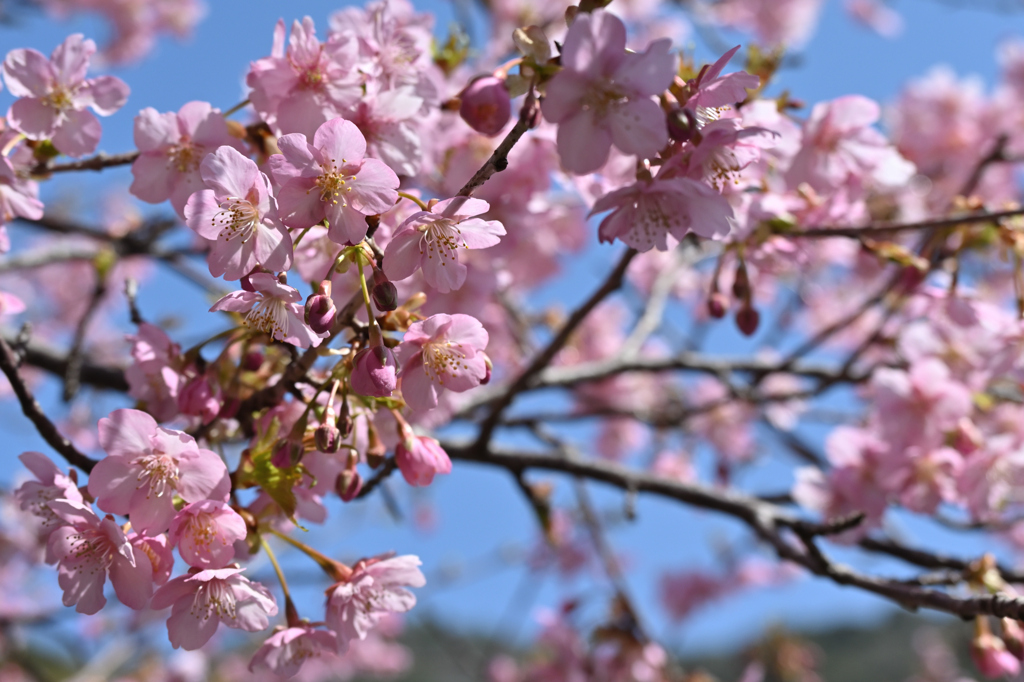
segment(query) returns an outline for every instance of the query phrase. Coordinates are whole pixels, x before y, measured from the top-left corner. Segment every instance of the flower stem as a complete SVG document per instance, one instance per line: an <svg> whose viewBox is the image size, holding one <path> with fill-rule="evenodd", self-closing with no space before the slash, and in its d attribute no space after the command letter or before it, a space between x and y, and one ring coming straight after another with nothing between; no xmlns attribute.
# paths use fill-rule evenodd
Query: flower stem
<svg viewBox="0 0 1024 682"><path fill-rule="evenodd" d="M416 203L421 209L425 211L429 210L427 205L419 198L414 195L404 192L399 191L398 193L399 197L403 198L408 199Z"/></svg>
<svg viewBox="0 0 1024 682"><path fill-rule="evenodd" d="M329 558L313 548L282 533L271 527L266 527L267 531L304 553L312 559L333 579L339 582L346 580L352 573L352 569L346 565L342 563Z"/></svg>
<svg viewBox="0 0 1024 682"><path fill-rule="evenodd" d="M297 248L299 244L309 231L314 227L320 226L319 224L315 224L308 227L304 229L294 241L293 244L293 249Z"/></svg>
<svg viewBox="0 0 1024 682"><path fill-rule="evenodd" d="M246 106L250 104L250 100L246 99L234 106L222 114L225 118L229 117L235 113L236 113Z"/></svg>

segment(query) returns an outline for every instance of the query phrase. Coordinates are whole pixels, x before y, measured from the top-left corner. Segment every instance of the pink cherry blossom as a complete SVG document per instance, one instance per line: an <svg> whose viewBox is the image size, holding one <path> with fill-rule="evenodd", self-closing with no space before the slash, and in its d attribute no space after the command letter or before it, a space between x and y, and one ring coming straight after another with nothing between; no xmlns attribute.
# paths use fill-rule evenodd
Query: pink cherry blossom
<svg viewBox="0 0 1024 682"><path fill-rule="evenodd" d="M49 59L34 49L16 49L8 53L3 64L4 79L10 92L19 98L8 110L7 121L31 140L50 140L59 151L70 156L78 157L95 151L101 135L101 126L95 115L86 109L91 108L101 116L109 116L122 107L130 90L124 82L114 76L102 76L91 79L85 79L90 57L96 52L96 44L79 34L73 34L54 50Z"/></svg>
<svg viewBox="0 0 1024 682"><path fill-rule="evenodd" d="M194 439L185 433L160 427L150 414L132 409L119 409L99 421L99 441L108 456L97 463L90 475L88 488L102 510L116 514L129 515L133 527L140 533L154 535L167 529L175 514L173 498L177 494L188 503L207 499L226 500L230 488L227 467L216 453L198 447Z"/></svg>
<svg viewBox="0 0 1024 682"><path fill-rule="evenodd" d="M602 242L611 242L617 238L638 251L648 251L653 248L664 251L669 249L668 235L681 241L691 230L705 238L723 237L729 233L732 209L726 199L709 186L689 178L640 180L634 184L606 194L593 205L590 215L612 210L610 214L603 219L599 227L599 237Z"/></svg>
<svg viewBox="0 0 1024 682"><path fill-rule="evenodd" d="M366 216L383 213L392 207L398 199L399 180L396 174L381 161L365 157L366 141L359 129L349 121L337 117L318 127L311 145L304 135L297 133L284 136L277 141L282 154L271 156L269 162L275 180L281 187L278 197L280 216L288 227L298 229L308 228L326 219L329 227L329 238L340 244L356 244L365 237L367 230Z"/></svg>
<svg viewBox="0 0 1024 682"><path fill-rule="evenodd" d="M135 196L149 203L160 203L169 199L176 212L183 218L185 204L192 194L205 188L199 167L207 154L224 145L243 151L242 143L228 133L227 122L219 111L206 102L192 101L183 105L177 113L170 112L160 113L150 107L144 108L134 119L134 141L140 153L132 165L133 182L128 190Z"/></svg>
<svg viewBox="0 0 1024 682"><path fill-rule="evenodd" d="M884 37L893 38L903 31L903 23L901 15L887 5L877 0L846 0L845 9L850 16L871 30Z"/></svg>
<svg viewBox="0 0 1024 682"><path fill-rule="evenodd" d="M246 314L244 320L247 326L265 332L273 338L303 348L318 346L330 333L315 334L305 322L305 309L300 303L302 296L297 290L281 282L271 274L257 273L248 278L254 291L243 290L230 293L218 300L209 311L226 311Z"/></svg>
<svg viewBox="0 0 1024 682"><path fill-rule="evenodd" d="M313 20L307 16L301 23L296 20L293 24L286 49L285 44L285 23L280 19L275 28L271 56L252 62L246 81L251 88L250 99L262 118L278 133L302 133L311 138L320 125L345 114L362 97L361 78L355 68L356 46L354 41L331 38L324 44L317 39Z"/></svg>
<svg viewBox="0 0 1024 682"><path fill-rule="evenodd" d="M179 554L184 561L191 566L203 569L214 569L226 567L235 558L234 542L245 539L247 532L246 523L240 515L224 502L212 500L203 500L186 505L172 520L168 534L171 546L177 546Z"/></svg>
<svg viewBox="0 0 1024 682"><path fill-rule="evenodd" d="M731 27L751 32L755 35L759 43L769 46L782 46L799 48L808 40L818 23L817 19L824 0L723 0L714 5L712 16L719 22Z"/></svg>
<svg viewBox="0 0 1024 682"><path fill-rule="evenodd" d="M1008 651L1003 640L984 628L984 631L972 639L970 653L973 661L983 675L991 679L1017 676L1021 669L1021 661L1012 653ZM988 618L983 615L978 618Z"/></svg>
<svg viewBox="0 0 1024 682"><path fill-rule="evenodd" d="M423 99L415 94L411 87L400 87L395 89L378 92L371 91L361 99L350 115L350 120L358 127L365 137L367 145L367 154L382 161L401 175L412 176L418 173L423 163L423 144L416 124L423 108Z"/></svg>
<svg viewBox="0 0 1024 682"><path fill-rule="evenodd" d="M417 566L422 565L418 557L411 555L396 556L383 555L359 561L348 578L327 589L326 623L336 634L340 649L344 650L352 640L365 640L367 635L386 614L407 612L415 606L416 596L404 587L422 587L427 581Z"/></svg>
<svg viewBox="0 0 1024 682"><path fill-rule="evenodd" d="M291 677L297 675L307 660L320 658L324 653L335 654L338 647L335 633L329 630L316 629L308 624L280 629L268 638L254 654L249 665L249 671L269 670L283 677Z"/></svg>
<svg viewBox="0 0 1024 682"><path fill-rule="evenodd" d="M815 105L803 128L803 144L786 174L787 181L792 188L804 181L817 191L824 192L832 190L850 181L862 182L866 179L884 187L897 187L906 183L915 172L914 165L901 156L872 125L878 121L880 114L879 104L863 96L849 95Z"/></svg>
<svg viewBox="0 0 1024 682"><path fill-rule="evenodd" d="M211 275L237 281L261 265L271 271L287 271L292 264L292 239L278 217L276 201L272 195L270 182L253 161L230 146L221 146L201 162L200 173L206 188L192 194L185 205L184 212L187 225L202 237L214 241L208 259Z"/></svg>
<svg viewBox="0 0 1024 682"><path fill-rule="evenodd" d="M221 410L222 398L220 387L216 382L216 378L204 373L191 378L180 389L178 397L178 408L182 414L200 417L203 424L209 424L215 419Z"/></svg>
<svg viewBox="0 0 1024 682"><path fill-rule="evenodd" d="M696 78L686 84L692 93L687 100L679 102L693 111L700 127L719 118L724 107L746 100L747 90L757 88L760 82L759 78L745 72L733 72L722 76L721 72L741 47L736 46L724 54L713 64L702 69Z"/></svg>
<svg viewBox="0 0 1024 682"><path fill-rule="evenodd" d="M164 585L170 577L175 561L173 550L166 535L162 534L154 536L141 535L133 531L127 536L137 562L148 558L152 571L152 578L155 585Z"/></svg>
<svg viewBox="0 0 1024 682"><path fill-rule="evenodd" d="M19 460L35 475L36 480L26 481L14 491L14 496L23 511L27 511L39 520L38 534L40 540L45 542L51 531L65 523L48 505L55 500L62 499L81 504L84 500L74 479L60 470L48 457L39 452L30 451L19 454ZM57 558L47 555L47 563L54 563Z"/></svg>
<svg viewBox="0 0 1024 682"><path fill-rule="evenodd" d="M18 173L9 159L0 154L0 226L10 222L19 217L35 221L43 217L44 205L38 198L38 184Z"/></svg>
<svg viewBox="0 0 1024 682"><path fill-rule="evenodd" d="M168 421L179 414L177 397L184 380L180 372L180 366L184 362L180 356L180 347L172 341L161 328L146 322L141 322L136 335L128 335L127 340L132 343L131 354L133 361L126 369L125 376L129 386L129 395L142 403L148 412L160 421Z"/></svg>
<svg viewBox="0 0 1024 682"><path fill-rule="evenodd" d="M470 316L461 314L439 314L411 325L397 351L402 370L400 374L402 394L408 405L416 411L430 410L437 406L439 395L446 389L461 393L479 385L487 375L486 357L483 351L488 343L488 334L479 321Z"/></svg>
<svg viewBox="0 0 1024 682"><path fill-rule="evenodd" d="M136 559L130 543L122 530L109 515L101 520L91 508L82 503L68 500L53 500L49 508L66 524L54 530L49 539L49 550L58 561L59 583L64 592L63 603L67 606L76 605L76 611L89 615L96 613L107 603L102 590L108 574L120 602L134 609L145 609L153 590L153 572L147 559Z"/></svg>
<svg viewBox="0 0 1024 682"><path fill-rule="evenodd" d="M479 133L490 136L498 135L505 127L511 117L511 101L509 92L503 80L492 76L483 76L472 81L460 95L460 115L467 124Z"/></svg>
<svg viewBox="0 0 1024 682"><path fill-rule="evenodd" d="M154 609L173 608L166 624L172 647L191 651L202 647L214 634L221 622L231 628L252 632L267 629L270 617L278 614L278 607L271 593L261 584L250 581L241 574L244 569L235 567L203 570L191 569L188 574L172 579L154 593L150 606Z"/></svg>
<svg viewBox="0 0 1024 682"><path fill-rule="evenodd" d="M385 251L383 270L391 281L401 281L411 276L417 268L422 269L425 281L441 293L459 289L466 280L467 268L458 258L458 248L481 249L497 245L506 231L501 223L472 217L488 212L491 208L485 200L453 198L434 204L429 210L416 213L405 220L397 229Z"/></svg>
<svg viewBox="0 0 1024 682"><path fill-rule="evenodd" d="M437 440L424 436L414 436L400 442L396 447L395 454L395 461L404 478L409 485L416 486L427 486L431 484L435 475L439 473L446 474L451 472L452 465L449 457Z"/></svg>
<svg viewBox="0 0 1024 682"><path fill-rule="evenodd" d="M624 153L643 157L653 157L668 141L665 114L652 98L671 85L675 70L675 59L670 53L671 40L665 39L656 40L642 53L626 52L626 28L618 17L601 9L590 13L580 13L570 27L563 45L561 59L562 68L548 84L541 109L545 119L558 125L557 140L562 166L574 174L586 174L596 171L607 161L612 143Z"/></svg>

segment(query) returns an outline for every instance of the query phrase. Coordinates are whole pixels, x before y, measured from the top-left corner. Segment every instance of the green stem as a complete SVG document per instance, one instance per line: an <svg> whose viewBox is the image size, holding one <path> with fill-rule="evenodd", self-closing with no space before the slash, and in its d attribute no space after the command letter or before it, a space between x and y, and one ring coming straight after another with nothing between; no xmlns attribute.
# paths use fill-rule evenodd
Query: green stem
<svg viewBox="0 0 1024 682"><path fill-rule="evenodd" d="M250 99L245 99L222 114L226 118L236 113L246 106L250 104Z"/></svg>
<svg viewBox="0 0 1024 682"><path fill-rule="evenodd" d="M374 317L364 271L364 265L361 258L357 264L361 290L367 312L372 336L373 330L376 326L376 321Z"/></svg>
<svg viewBox="0 0 1024 682"><path fill-rule="evenodd" d="M425 211L429 210L427 205L419 198L411 194L404 192L399 191L398 193L399 197L403 198L408 199L416 203L421 209Z"/></svg>
<svg viewBox="0 0 1024 682"><path fill-rule="evenodd" d="M287 583L281 567L273 551L265 538L261 536L260 541L274 569L280 584L286 600L290 600L290 595Z"/></svg>
<svg viewBox="0 0 1024 682"><path fill-rule="evenodd" d="M309 231L314 227L320 226L322 225L316 224L304 229L297 238L293 241L293 249L297 248L299 244Z"/></svg>
<svg viewBox="0 0 1024 682"><path fill-rule="evenodd" d="M275 536L296 548L304 553L312 559L333 579L340 582L347 579L352 574L352 569L342 563L329 558L318 551L301 542L294 539L287 535L282 533L271 527L267 527L266 530Z"/></svg>

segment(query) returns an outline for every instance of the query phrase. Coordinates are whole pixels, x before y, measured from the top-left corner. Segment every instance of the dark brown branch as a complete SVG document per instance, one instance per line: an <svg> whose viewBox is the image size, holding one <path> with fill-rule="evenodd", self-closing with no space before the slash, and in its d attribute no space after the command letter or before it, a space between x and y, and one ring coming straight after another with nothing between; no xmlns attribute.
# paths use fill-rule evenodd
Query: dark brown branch
<svg viewBox="0 0 1024 682"><path fill-rule="evenodd" d="M55 348L34 340L19 346L24 363L62 378L66 375L68 360L60 351ZM89 362L83 359L79 374L79 378L82 383L98 388L127 392L129 388L123 370L117 367L105 366ZM13 337L8 332L0 335L9 345Z"/></svg>
<svg viewBox="0 0 1024 682"><path fill-rule="evenodd" d="M100 171L106 168L127 165L133 163L139 155L138 151L110 155L102 152L92 157L75 161L60 163L52 163L48 162L40 163L31 170L32 175L43 175L55 173L85 170Z"/></svg>
<svg viewBox="0 0 1024 682"><path fill-rule="evenodd" d="M784 237L807 238L847 237L851 238L877 236L912 231L921 231L955 227L963 224L982 223L1020 216L1024 215L1024 208L1006 211L972 214L919 222L888 225L872 225L856 227L827 227L785 230L777 233Z"/></svg>
<svg viewBox="0 0 1024 682"><path fill-rule="evenodd" d="M48 444L56 450L68 463L81 469L87 473L91 471L96 462L81 452L63 435L46 415L18 372L17 361L11 348L4 339L0 339L0 368L10 383L26 417L34 424L38 432Z"/></svg>
<svg viewBox="0 0 1024 682"><path fill-rule="evenodd" d="M86 309L83 313L76 326L72 344L68 353L65 370L62 397L65 402L71 401L77 394L81 386L80 380L85 339L89 326L99 308L101 302L107 291L105 275L97 270L95 273L96 281Z"/></svg>

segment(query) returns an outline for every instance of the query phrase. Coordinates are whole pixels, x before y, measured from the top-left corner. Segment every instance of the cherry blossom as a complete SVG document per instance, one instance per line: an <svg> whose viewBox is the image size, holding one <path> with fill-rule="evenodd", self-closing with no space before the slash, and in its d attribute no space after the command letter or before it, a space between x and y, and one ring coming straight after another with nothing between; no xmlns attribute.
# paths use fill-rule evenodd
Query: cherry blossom
<svg viewBox="0 0 1024 682"><path fill-rule="evenodd" d="M220 299L209 310L245 313L245 325L266 333L276 340L285 342L304 348L317 346L328 336L328 332L317 334L305 323L305 310L299 302L303 299L298 291L266 273L256 273L247 278L254 291L243 290L230 293Z"/></svg>
<svg viewBox="0 0 1024 682"><path fill-rule="evenodd" d="M142 402L145 409L160 421L170 420L179 413L178 400L179 391L185 381L181 374L180 348L159 327L143 321L139 326L137 335L127 335L127 340L132 343L131 353L133 361L125 371L125 377L129 385L129 395Z"/></svg>
<svg viewBox="0 0 1024 682"><path fill-rule="evenodd" d="M271 156L269 162L274 179L281 187L277 197L282 220L290 228L305 229L326 219L331 239L340 244L356 244L364 238L368 228L365 216L383 213L392 207L398 198L399 179L392 170L379 160L366 157L366 141L359 129L349 121L337 117L318 127L311 145L304 135L297 133L283 136L278 142L282 154Z"/></svg>
<svg viewBox="0 0 1024 682"><path fill-rule="evenodd" d="M190 195L205 188L199 167L206 155L225 144L243 152L241 142L229 134L226 121L221 113L207 102L193 101L185 104L176 112L160 113L150 107L144 108L134 119L134 139L140 153L132 165L133 182L128 190L136 197L152 204L169 200L177 213L184 218L184 207Z"/></svg>
<svg viewBox="0 0 1024 682"><path fill-rule="evenodd" d="M31 220L39 220L43 215L44 205L38 198L38 184L24 177L18 173L10 160L0 155L0 227L19 217ZM3 250L9 250L9 244Z"/></svg>
<svg viewBox="0 0 1024 682"><path fill-rule="evenodd" d="M327 653L335 653L338 647L335 633L329 630L316 629L308 624L295 627L289 627L278 630L266 640L254 654L249 665L249 671L265 669L284 677L291 677L297 674L308 660L318 658Z"/></svg>
<svg viewBox="0 0 1024 682"><path fill-rule="evenodd" d="M437 440L429 437L413 435L404 439L396 446L395 455L395 461L404 478L409 485L416 486L427 486L431 484L435 475L439 473L446 474L451 473L452 465L450 459Z"/></svg>
<svg viewBox="0 0 1024 682"><path fill-rule="evenodd" d="M153 571L148 559L143 556L136 556L125 534L109 515L102 520L84 503L62 499L50 502L49 507L66 525L56 528L49 537L49 550L58 561L59 583L64 592L64 606L75 606L78 613L95 614L106 604L103 589L108 574L119 600L125 605L138 610L146 607L153 589Z"/></svg>
<svg viewBox="0 0 1024 682"><path fill-rule="evenodd" d="M571 25L562 48L561 63L563 67L548 85L541 109L546 120L558 125L558 149L563 168L573 173L584 174L598 170L606 162L612 144L625 153L646 157L654 156L668 141L665 115L652 98L669 86L674 75L675 59L669 52L671 41L664 39L654 41L643 53L626 53L626 28L619 18L603 9L588 13L581 13Z"/></svg>
<svg viewBox="0 0 1024 682"><path fill-rule="evenodd" d="M175 514L173 498L177 494L187 502L196 502L208 499L226 500L230 487L226 465L214 452L198 447L194 439L185 433L160 427L148 413L132 409L119 409L99 421L99 441L108 456L98 462L90 475L88 488L102 511L129 516L133 526L138 532L152 535L167 530Z"/></svg>
<svg viewBox="0 0 1024 682"><path fill-rule="evenodd" d="M417 566L422 565L418 557L411 555L396 556L390 555L382 555L359 561L348 578L331 586L327 591L326 623L336 634L339 647L342 651L353 641L366 639L368 634L386 614L407 612L416 604L416 596L405 587L422 587L427 581Z"/></svg>
<svg viewBox="0 0 1024 682"><path fill-rule="evenodd" d="M124 82L114 76L102 76L91 79L85 78L90 58L96 51L96 44L81 34L73 34L54 50L49 59L34 49L16 49L8 53L3 63L4 79L10 92L19 98L8 110L7 121L31 140L50 140L59 151L73 157L78 157L95 151L101 135L101 125L95 115L86 109L91 108L100 116L110 116L123 106L129 94L129 88Z"/></svg>
<svg viewBox="0 0 1024 682"><path fill-rule="evenodd" d="M400 375L402 395L412 409L422 411L437 407L439 395L446 389L458 392L464 392L479 385L487 375L487 361L484 352L488 342L488 334L479 321L468 315L457 314L453 315L439 314L411 325L397 351L401 371Z"/></svg>
<svg viewBox="0 0 1024 682"><path fill-rule="evenodd" d="M188 226L202 237L213 241L208 259L211 275L237 281L259 266L275 271L289 270L292 262L292 239L279 218L269 179L259 169L253 161L229 146L222 146L205 157L200 166L200 174L206 188L191 194L184 208L184 215Z"/></svg>
<svg viewBox="0 0 1024 682"><path fill-rule="evenodd" d="M203 500L186 505L172 520L168 534L171 546L177 546L181 558L191 566L203 569L214 569L226 567L234 558L234 543L239 540L244 540L247 534L247 527L242 517L225 503L213 500Z"/></svg>
<svg viewBox="0 0 1024 682"><path fill-rule="evenodd" d="M221 622L228 627L253 632L266 629L269 625L269 618L277 614L278 607L270 592L260 583L251 582L241 574L244 568L227 568L200 570L194 568L187 574L172 579L154 593L150 605L154 609L172 608L167 623L168 636L173 647L191 651L202 647L214 634Z"/></svg>
<svg viewBox="0 0 1024 682"><path fill-rule="evenodd" d="M487 213L491 208L484 200L453 198L433 204L429 210L413 214L398 227L385 252L383 270L390 280L399 281L411 276L417 268L422 269L425 281L442 294L461 288L467 277L467 267L458 259L458 249L484 249L498 244L505 231L501 222L472 217Z"/></svg>

